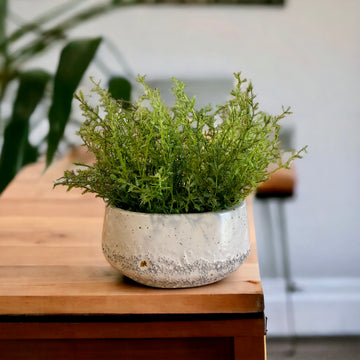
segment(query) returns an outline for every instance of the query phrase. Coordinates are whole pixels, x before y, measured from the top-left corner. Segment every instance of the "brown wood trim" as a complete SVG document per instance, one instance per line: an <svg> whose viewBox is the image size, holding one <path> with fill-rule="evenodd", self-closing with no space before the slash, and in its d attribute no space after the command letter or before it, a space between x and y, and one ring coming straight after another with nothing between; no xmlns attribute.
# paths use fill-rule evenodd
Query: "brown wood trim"
<svg viewBox="0 0 360 360"><path fill-rule="evenodd" d="M184 338L178 339L111 339L87 340L0 340L0 359L23 360L55 360L74 359L79 360L83 359L90 360L106 359L157 360L228 360L233 359L233 338L198 338L194 339Z"/></svg>
<svg viewBox="0 0 360 360"><path fill-rule="evenodd" d="M217 337L264 336L264 319L237 319L238 320L182 321L162 321L140 322L95 322L77 323L35 322L31 323L13 322L6 322L0 323L0 339L4 340L19 339L103 339L123 338L123 339L146 338L176 338L199 337Z"/></svg>

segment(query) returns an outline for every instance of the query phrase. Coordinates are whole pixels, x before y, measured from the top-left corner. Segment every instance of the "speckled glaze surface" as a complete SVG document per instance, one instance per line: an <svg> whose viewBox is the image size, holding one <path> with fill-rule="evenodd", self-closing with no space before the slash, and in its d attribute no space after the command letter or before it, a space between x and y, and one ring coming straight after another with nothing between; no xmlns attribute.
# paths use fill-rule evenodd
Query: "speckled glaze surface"
<svg viewBox="0 0 360 360"><path fill-rule="evenodd" d="M109 206L106 209L103 230L103 236L102 245L104 254L109 263L128 277L142 284L154 287L167 288L179 288L200 286L219 281L238 268L248 257L250 249L246 203L242 203L226 211L192 214L147 214L127 211Z"/></svg>

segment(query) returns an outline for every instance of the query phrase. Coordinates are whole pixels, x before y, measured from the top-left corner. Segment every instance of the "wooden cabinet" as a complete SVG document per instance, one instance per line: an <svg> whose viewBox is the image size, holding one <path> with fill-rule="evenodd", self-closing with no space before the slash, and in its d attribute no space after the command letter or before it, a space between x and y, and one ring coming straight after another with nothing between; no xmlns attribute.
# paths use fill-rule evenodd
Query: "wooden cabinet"
<svg viewBox="0 0 360 360"><path fill-rule="evenodd" d="M0 199L0 359L124 359L265 359L265 327L263 294L257 259L255 237L250 200L249 209L252 250L248 259L237 271L218 283L192 289L156 289L142 286L124 277L107 263L102 254L101 237L104 203L91 195L81 196L79 190L66 193L64 188L52 190L52 181L61 175L64 168L69 165L69 159L63 159L42 175L43 164L38 164L25 168L9 186Z"/></svg>

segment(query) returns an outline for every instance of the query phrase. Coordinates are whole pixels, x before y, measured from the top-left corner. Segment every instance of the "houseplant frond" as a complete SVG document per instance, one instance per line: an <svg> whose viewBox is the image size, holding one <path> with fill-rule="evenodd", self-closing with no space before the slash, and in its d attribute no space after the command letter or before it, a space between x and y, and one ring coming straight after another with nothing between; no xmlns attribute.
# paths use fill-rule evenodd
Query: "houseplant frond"
<svg viewBox="0 0 360 360"><path fill-rule="evenodd" d="M109 92L94 81L94 91L99 98L99 105L93 107L80 92L76 96L85 119L79 132L84 144L96 157L95 163L76 170L66 171L63 177L58 180L55 185L65 185L70 189L74 187L82 188L86 192L93 192L113 206L132 211L151 213L186 213L216 211L229 208L243 200L262 182L268 179L271 175L267 168L272 164L279 164L275 170L288 167L295 158L300 158L306 147L294 152L283 163L279 140L280 120L290 114L290 109L284 109L280 115L273 116L259 110L252 84L238 74L235 74L236 85L231 94L231 99L214 110L209 106L197 109L195 98L190 98L186 95L184 83L175 79L173 91L176 101L172 108L168 108L162 101L158 90L149 88L145 81L145 77L138 76L138 81L144 88L144 94L133 104L117 101L110 96Z"/></svg>

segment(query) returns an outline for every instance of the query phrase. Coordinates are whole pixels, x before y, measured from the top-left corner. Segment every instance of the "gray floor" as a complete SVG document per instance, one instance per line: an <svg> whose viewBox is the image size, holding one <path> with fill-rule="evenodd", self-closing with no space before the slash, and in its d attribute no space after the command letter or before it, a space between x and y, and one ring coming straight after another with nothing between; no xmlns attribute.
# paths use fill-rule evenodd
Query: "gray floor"
<svg viewBox="0 0 360 360"><path fill-rule="evenodd" d="M290 339L279 339L267 338L267 348L268 360L279 360L283 359L300 360L348 360L360 360L360 337L330 337L318 338L299 338L292 342Z"/></svg>

